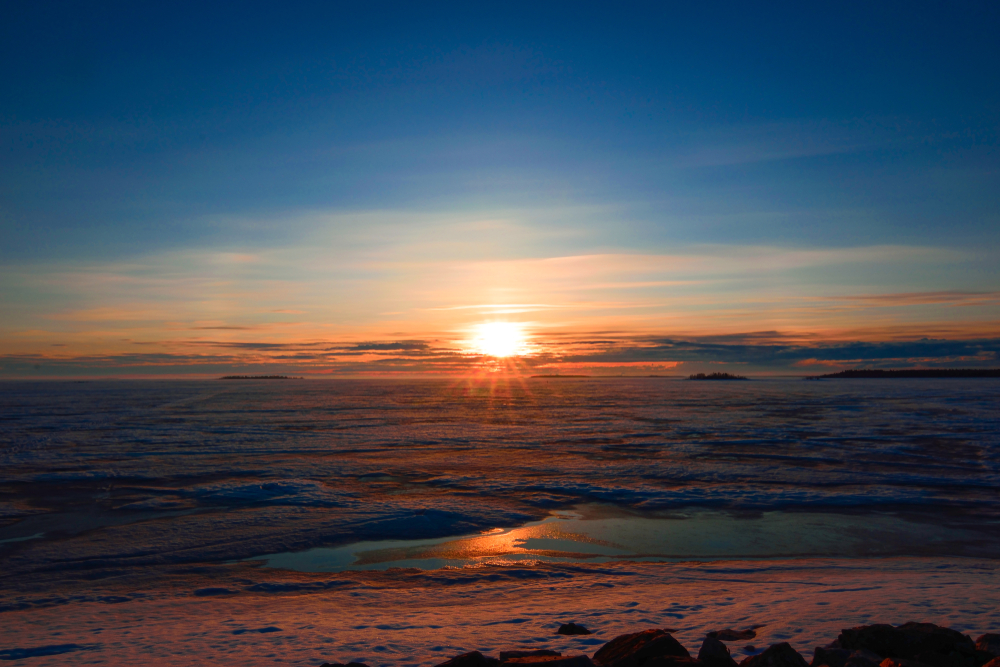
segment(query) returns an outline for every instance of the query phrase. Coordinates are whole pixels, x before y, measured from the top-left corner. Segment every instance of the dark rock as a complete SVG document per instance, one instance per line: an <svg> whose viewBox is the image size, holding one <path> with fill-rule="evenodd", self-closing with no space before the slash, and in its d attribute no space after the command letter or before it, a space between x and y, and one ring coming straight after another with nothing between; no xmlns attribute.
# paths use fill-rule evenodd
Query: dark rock
<svg viewBox="0 0 1000 667"><path fill-rule="evenodd" d="M499 660L492 658L488 658L478 651L474 651L456 656L435 667L499 667Z"/></svg>
<svg viewBox="0 0 1000 667"><path fill-rule="evenodd" d="M980 651L987 653L995 657L1000 655L1000 634L994 634L990 633L980 636L976 641L975 648Z"/></svg>
<svg viewBox="0 0 1000 667"><path fill-rule="evenodd" d="M784 642L771 646L760 654L747 657L740 663L740 667L809 667L802 656L791 647L789 643Z"/></svg>
<svg viewBox="0 0 1000 667"><path fill-rule="evenodd" d="M594 662L604 667L639 667L652 658L656 658L669 656L674 657L690 658L689 652L664 629L650 629L642 632L622 635L609 642L596 652L594 656Z"/></svg>
<svg viewBox="0 0 1000 667"><path fill-rule="evenodd" d="M517 665L522 665L542 667L595 667L593 662L587 655L578 655L574 656L530 656L510 659L502 664L510 667Z"/></svg>
<svg viewBox="0 0 1000 667"><path fill-rule="evenodd" d="M353 662L348 663L323 663L322 667L367 667L369 666L363 663Z"/></svg>
<svg viewBox="0 0 1000 667"><path fill-rule="evenodd" d="M1000 667L1000 657L996 657L991 660L983 665L982 667Z"/></svg>
<svg viewBox="0 0 1000 667"><path fill-rule="evenodd" d="M750 628L740 631L729 629L715 631L707 633L707 637L724 641L736 641L752 639L756 637L755 628Z"/></svg>
<svg viewBox="0 0 1000 667"><path fill-rule="evenodd" d="M843 630L837 640L845 648L856 650L865 648L883 658L907 659L923 663L931 667L978 667L975 645L969 637L953 630L928 623L908 623L895 627L883 624L864 626Z"/></svg>
<svg viewBox="0 0 1000 667"><path fill-rule="evenodd" d="M916 661L903 658L886 658L880 663L880 667L929 667L921 663Z"/></svg>
<svg viewBox="0 0 1000 667"><path fill-rule="evenodd" d="M704 663L694 658L678 656L659 656L650 658L643 663L643 667L704 667Z"/></svg>
<svg viewBox="0 0 1000 667"><path fill-rule="evenodd" d="M844 648L854 650L861 648L865 648L885 657L892 656L903 643L902 635L892 625L884 624L875 624L867 626L859 626L849 629L842 630L836 641Z"/></svg>
<svg viewBox="0 0 1000 667"><path fill-rule="evenodd" d="M698 654L698 660L703 663L706 667L736 667L737 664L731 656L730 651L727 646L717 639L712 637L706 637L703 642Z"/></svg>
<svg viewBox="0 0 1000 667"><path fill-rule="evenodd" d="M593 633L583 626L572 622L570 623L562 624L557 631L557 634L566 635L588 635Z"/></svg>
<svg viewBox="0 0 1000 667"><path fill-rule="evenodd" d="M852 650L828 646L826 647L816 647L814 650L814 656L810 667L820 667L824 665L828 667L844 667L852 653Z"/></svg>
<svg viewBox="0 0 1000 667"><path fill-rule="evenodd" d="M877 654L866 649L860 649L851 653L846 662L844 667L878 667L883 660L883 658Z"/></svg>
<svg viewBox="0 0 1000 667"><path fill-rule="evenodd" d="M499 661L502 663L515 658L538 657L538 656L547 657L560 657L561 653L555 651L540 649L535 650L513 650L500 652L499 657Z"/></svg>

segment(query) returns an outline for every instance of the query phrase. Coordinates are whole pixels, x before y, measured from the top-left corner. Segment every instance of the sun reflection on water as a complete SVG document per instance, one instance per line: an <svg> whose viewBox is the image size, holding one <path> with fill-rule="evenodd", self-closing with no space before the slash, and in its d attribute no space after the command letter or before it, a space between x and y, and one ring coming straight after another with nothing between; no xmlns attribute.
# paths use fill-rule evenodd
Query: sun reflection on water
<svg viewBox="0 0 1000 667"><path fill-rule="evenodd" d="M539 525L533 525L508 530L496 529L482 535L449 541L439 544L369 550L356 553L356 565L370 565L388 562L419 559L463 560L472 563L478 563L508 556L532 556L585 557L597 555L609 555L622 549L617 545L580 534L563 531L560 526L552 522L544 522Z"/></svg>

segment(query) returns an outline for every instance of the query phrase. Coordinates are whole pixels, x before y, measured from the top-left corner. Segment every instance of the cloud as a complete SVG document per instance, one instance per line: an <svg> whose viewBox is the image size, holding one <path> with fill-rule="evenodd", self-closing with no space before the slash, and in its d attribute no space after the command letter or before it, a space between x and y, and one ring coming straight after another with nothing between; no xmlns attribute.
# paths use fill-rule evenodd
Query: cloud
<svg viewBox="0 0 1000 667"><path fill-rule="evenodd" d="M802 120L752 124L733 124L693 133L668 158L679 166L689 167L716 167L850 153L882 147L899 142L900 132L898 127L890 129L875 122L840 122Z"/></svg>
<svg viewBox="0 0 1000 667"><path fill-rule="evenodd" d="M845 301L884 306L902 306L936 304L948 304L969 305L992 304L1000 303L1000 291L981 292L967 291L932 291L928 292L912 292L881 294L871 294L821 297L833 301Z"/></svg>
<svg viewBox="0 0 1000 667"><path fill-rule="evenodd" d="M700 365L736 365L742 370L762 372L798 372L811 366L854 367L933 367L938 366L993 367L1000 363L1000 338L965 340L928 339L886 342L849 341L845 342L816 341L804 344L778 332L752 332L744 334L683 339L652 337L613 337L561 339L558 347L545 347L545 340L539 343L540 353L506 362L508 367L528 374L533 368L624 369L640 373L677 367L696 368ZM205 353L134 353L101 355L37 354L0 356L0 375L12 377L111 375L190 375L278 373L324 377L441 374L470 374L497 367L492 360L432 341L335 343L326 342L292 345L275 343L217 344L219 348Z"/></svg>
<svg viewBox="0 0 1000 667"><path fill-rule="evenodd" d="M379 343L360 343L349 348L353 350L372 351L423 351L429 348L428 342L420 341L399 341L401 342Z"/></svg>
<svg viewBox="0 0 1000 667"><path fill-rule="evenodd" d="M822 340L856 340L987 337L996 330L998 292L972 289L960 283L947 290L916 289L981 260L975 251L904 245L876 245L836 248L701 244L629 252L611 247L592 253L531 254L522 246L543 247L544 236L501 216L418 215L409 223L404 213L313 214L311 239L296 246L264 248L192 249L104 262L7 265L0 267L0 353L44 355L57 342L68 358L125 353L124 338L152 353L216 355L232 364L229 354L257 355L244 360L259 364L275 354L296 355L300 362L359 364L420 359L432 370L438 355L452 364L476 325L493 318L520 322L533 338L538 352L549 356L604 355L611 361L704 359L716 344L717 363L745 355L782 366L817 355L767 359L766 346L810 346Z"/></svg>
<svg viewBox="0 0 1000 667"><path fill-rule="evenodd" d="M252 330L256 327L240 326L198 326L196 327L191 327L192 330L235 330L233 331Z"/></svg>
<svg viewBox="0 0 1000 667"><path fill-rule="evenodd" d="M1000 338L973 340L946 340L924 339L901 342L817 342L813 344L783 344L766 340L781 340L775 331L765 334L744 334L745 342L736 342L741 336L711 337L688 340L662 339L639 339L608 346L603 350L563 356L561 360L575 363L598 362L680 361L689 362L751 364L764 368L783 368L800 366L807 360L818 363L832 363L873 364L894 363L909 365L916 363L948 363L959 360L980 364L997 362L1000 351ZM719 342L720 338L727 338L734 342Z"/></svg>

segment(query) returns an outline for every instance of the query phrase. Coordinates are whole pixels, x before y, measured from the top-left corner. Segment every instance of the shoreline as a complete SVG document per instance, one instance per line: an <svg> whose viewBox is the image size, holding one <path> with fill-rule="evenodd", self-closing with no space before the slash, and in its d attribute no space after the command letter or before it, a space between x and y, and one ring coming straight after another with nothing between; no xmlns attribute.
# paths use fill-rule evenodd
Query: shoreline
<svg viewBox="0 0 1000 667"><path fill-rule="evenodd" d="M64 665L70 657L84 664L231 665L320 665L326 662L362 662L372 667L395 665L433 667L458 654L477 650L488 656L513 649L544 649L587 655L618 635L654 627L674 627L677 640L689 647L699 643L708 631L761 624L755 646L787 642L804 655L834 638L841 629L879 622L927 621L975 636L1000 630L1000 560L898 557L885 559L806 559L696 563L635 563L517 566L313 574L267 569L247 564L155 568L98 581L77 581L58 590L7 591L0 641L7 648L26 648L73 644L90 647L74 654L32 657L32 667ZM556 629L565 622L581 623L595 633L587 636L556 636ZM750 654L732 651L737 661ZM15 610L9 605L20 602L29 605Z"/></svg>

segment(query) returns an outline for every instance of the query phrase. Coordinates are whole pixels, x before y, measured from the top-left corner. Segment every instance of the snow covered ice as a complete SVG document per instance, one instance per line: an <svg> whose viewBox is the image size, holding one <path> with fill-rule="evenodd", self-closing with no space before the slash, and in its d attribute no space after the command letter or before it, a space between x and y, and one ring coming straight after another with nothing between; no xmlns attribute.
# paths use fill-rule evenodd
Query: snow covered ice
<svg viewBox="0 0 1000 667"><path fill-rule="evenodd" d="M995 566L1000 549L999 381L989 380L830 381L762 380L731 385L648 378L607 380L178 382L1 383L0 388L0 548L4 647L35 650L30 664L125 664L159 654L159 664L181 664L198 654L200 664L309 664L363 657L370 664L435 664L463 649L555 646L554 627L574 619L600 630L594 641L645 627L677 627L686 645L712 625L766 623L774 641L791 641L802 652L859 622L927 620L978 633L996 631ZM338 554L337 566L281 567L278 555ZM415 564L425 569L359 572Z"/></svg>

